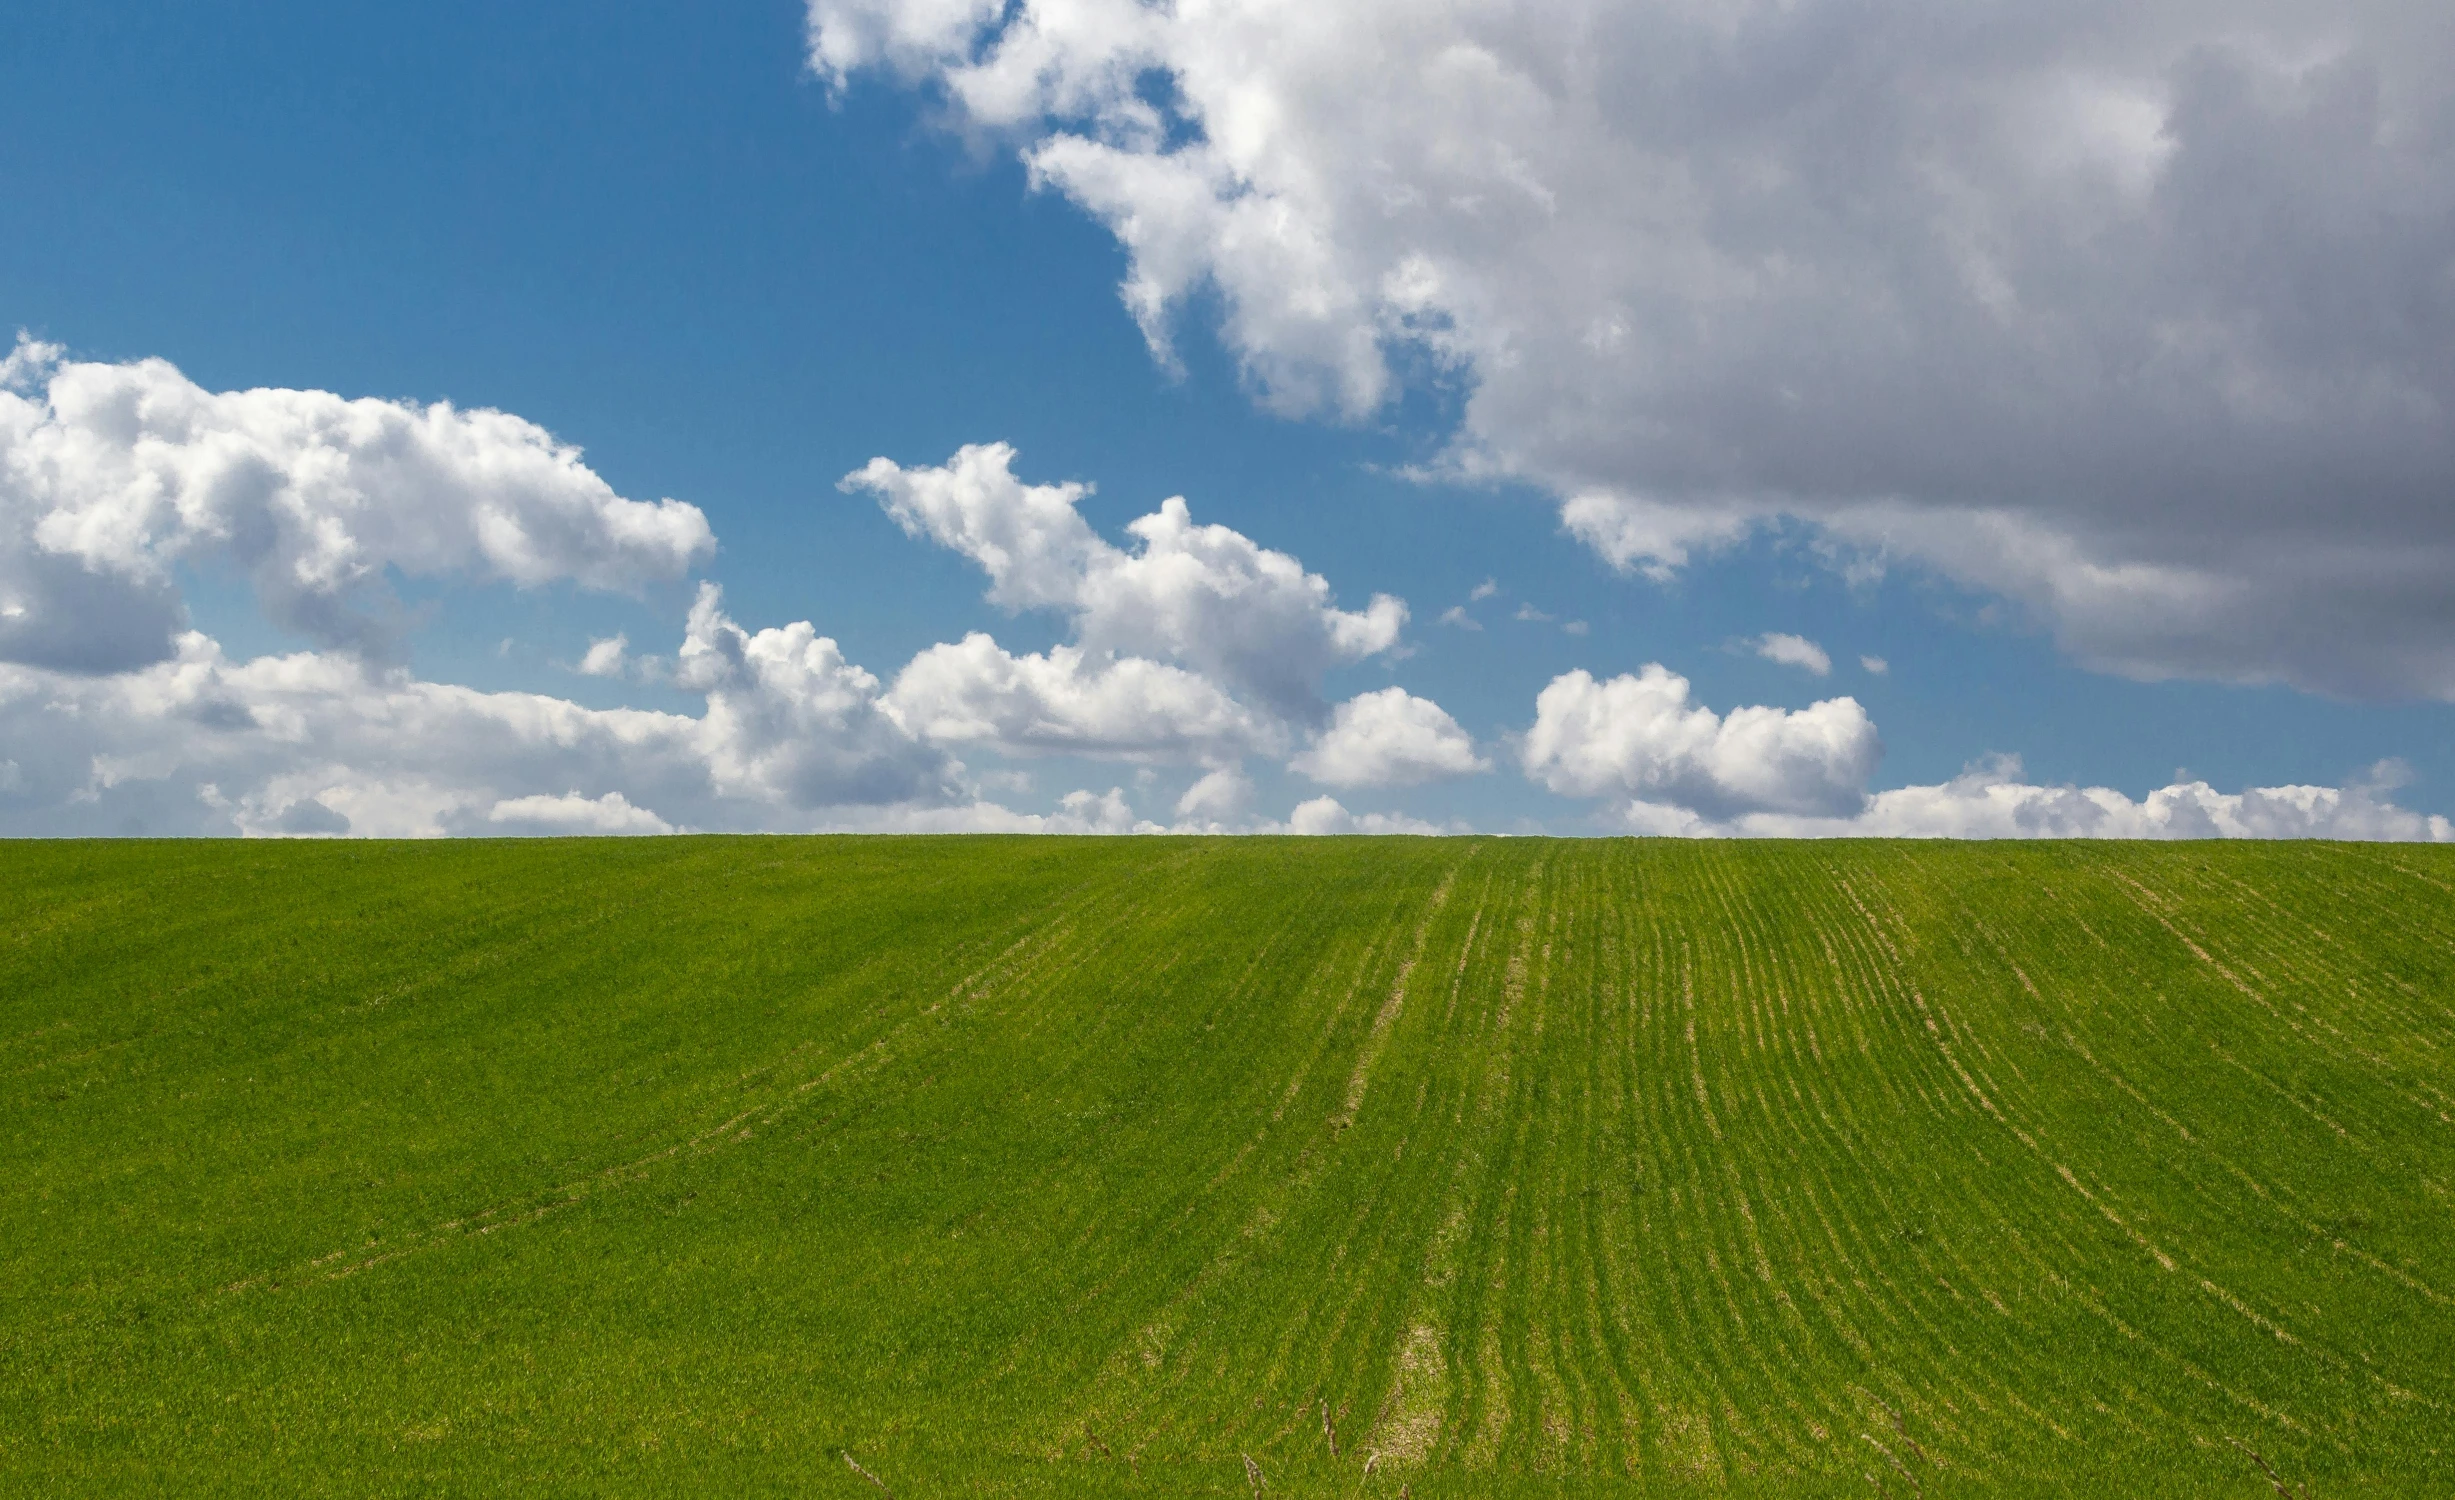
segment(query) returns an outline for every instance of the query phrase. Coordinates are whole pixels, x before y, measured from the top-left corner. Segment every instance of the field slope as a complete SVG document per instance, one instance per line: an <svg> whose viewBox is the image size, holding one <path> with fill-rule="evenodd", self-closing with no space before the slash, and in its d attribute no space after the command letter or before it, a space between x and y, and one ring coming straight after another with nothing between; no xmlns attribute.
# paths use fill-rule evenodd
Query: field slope
<svg viewBox="0 0 2455 1500"><path fill-rule="evenodd" d="M2262 1467L2320 1497L2455 1490L2455 858L2412 848L1487 841L680 840L426 845L0 845L0 1493L1249 1495L1386 1495L2274 1493Z"/></svg>

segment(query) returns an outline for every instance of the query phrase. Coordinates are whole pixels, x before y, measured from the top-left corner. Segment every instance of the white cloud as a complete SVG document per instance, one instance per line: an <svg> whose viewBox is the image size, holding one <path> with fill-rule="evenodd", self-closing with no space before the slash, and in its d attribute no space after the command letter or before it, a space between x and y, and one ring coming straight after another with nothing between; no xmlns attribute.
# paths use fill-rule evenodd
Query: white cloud
<svg viewBox="0 0 2455 1500"><path fill-rule="evenodd" d="M1760 811L1833 816L1856 812L1882 749L1873 724L1854 699L1839 696L1796 711L1767 707L1736 708L1726 716L1690 702L1689 681L1655 663L1602 682L1583 669L1557 677L1538 695L1536 720L1520 745L1527 776L1556 793L1581 797L1611 797L1638 804L1669 804L1716 820Z"/></svg>
<svg viewBox="0 0 2455 1500"><path fill-rule="evenodd" d="M158 358L119 364L76 362L23 337L0 370L0 660L80 671L109 671L168 659L184 616L171 571L177 563L222 560L244 571L271 619L324 645L387 652L398 627L384 572L506 580L525 587L565 579L593 589L627 590L683 573L714 550L705 515L682 502L625 500L545 430L508 413L274 389L210 393Z"/></svg>
<svg viewBox="0 0 2455 1500"><path fill-rule="evenodd" d="M1098 795L1082 790L1071 792L1060 799L1060 811L1041 820L1037 831L1082 834L1122 834L1155 830L1138 822L1122 789L1112 787L1107 793Z"/></svg>
<svg viewBox="0 0 2455 1500"><path fill-rule="evenodd" d="M1880 676L1888 675L1889 670L1888 661L1883 657L1872 655L1863 655L1859 658L1862 669L1871 675Z"/></svg>
<svg viewBox="0 0 2455 1500"><path fill-rule="evenodd" d="M583 675L603 677L620 677L626 668L628 646L627 635L619 633L611 638L592 639L576 670Z"/></svg>
<svg viewBox="0 0 2455 1500"><path fill-rule="evenodd" d="M0 813L12 832L419 836L460 833L662 833L690 829L1156 833L1122 788L1072 791L1045 815L997 806L946 747L1205 766L1174 808L1180 831L1438 832L1426 821L1309 799L1281 825L1256 820L1241 759L1304 744L1292 767L1337 788L1399 785L1486 769L1465 731L1438 706L1394 686L1328 705L1326 673L1397 648L1406 607L1382 595L1361 613L1338 609L1325 580L1228 528L1195 525L1181 499L1132 524L1132 550L1099 538L1077 512L1081 487L1021 485L1005 448L966 449L942 469L904 470L879 460L846 482L877 491L899 521L980 561L999 603L1063 613L1079 641L1019 656L980 633L920 652L888 689L806 621L752 632L727 617L717 587L702 584L674 658L632 658L626 635L591 642L579 671L649 678L703 698L698 714L616 709L426 681L383 660L384 570L623 588L686 568L714 545L695 508L624 501L540 430L514 417L280 391L209 395L161 364L67 365L49 349L24 344L0 363ZM1656 666L1602 683L1582 671L1552 681L1519 748L1528 776L1561 794L1600 800L1615 827L1701 834L2455 837L2449 822L2397 807L2390 767L2346 787L2272 786L2229 795L2184 778L2136 803L2111 789L2027 785L2016 762L1990 763L1944 785L1866 793L1880 747L1855 700L1717 713L1689 702L1689 684ZM243 565L274 616L318 633L328 648L233 662L206 636L182 629L172 567L218 556Z"/></svg>
<svg viewBox="0 0 2455 1500"><path fill-rule="evenodd" d="M1193 783L1176 803L1175 812L1180 822L1210 831L1224 831L1243 820L1254 794L1253 783L1238 768L1224 767L1206 774Z"/></svg>
<svg viewBox="0 0 2455 1500"><path fill-rule="evenodd" d="M1482 632L1483 626L1469 614L1464 605L1455 605L1444 611L1439 617L1440 623L1475 632Z"/></svg>
<svg viewBox="0 0 2455 1500"><path fill-rule="evenodd" d="M716 794L800 809L839 803L868 804L947 801L953 793L952 772L942 756L915 740L881 705L878 679L845 659L835 641L817 634L807 621L750 634L721 613L721 590L703 583L678 657L677 682L708 697L703 738Z"/></svg>
<svg viewBox="0 0 2455 1500"><path fill-rule="evenodd" d="M1063 753L1136 761L1222 763L1255 752L1272 753L1285 738L1276 721L1239 703L1209 679L1172 665L1135 657L1093 658L1077 647L1059 646L1044 655L1010 655L985 634L974 632L959 643L935 645L916 656L899 674L885 701L888 708L911 732L936 743L982 746L1010 756Z"/></svg>
<svg viewBox="0 0 2455 1500"><path fill-rule="evenodd" d="M942 470L873 464L846 483L875 490L906 528L959 548L987 569L998 602L1064 613L1080 642L1016 656L982 633L922 651L888 689L807 622L751 632L727 617L715 585L702 585L674 657L634 658L626 634L591 641L575 670L596 677L644 676L705 698L703 714L590 709L553 697L459 689L387 665L387 570L621 588L684 569L714 549L704 516L689 505L625 501L541 430L513 416L282 391L209 394L161 363L77 364L26 340L0 364L0 736L11 746L5 812L24 830L430 835L459 832L660 832L684 827L1141 829L1121 791L1070 794L1050 815L1017 814L982 799L946 746L1228 768L1197 801L1217 815L1251 792L1231 768L1248 754L1278 755L1329 720L1324 673L1397 647L1406 607L1384 595L1359 612L1338 609L1325 580L1226 527L1196 525L1180 499L1131 525L1132 549L1101 540L1074 509L1081 487L1020 485L1006 448L967 449ZM208 638L186 630L172 567L216 556L239 561L270 612L337 648L233 662Z"/></svg>
<svg viewBox="0 0 2455 1500"><path fill-rule="evenodd" d="M1821 646L1810 640L1794 634L1772 632L1760 636L1754 643L1755 653L1762 659L1782 665L1800 668L1818 677L1829 676L1831 669L1830 657Z"/></svg>
<svg viewBox="0 0 2455 1500"><path fill-rule="evenodd" d="M1229 527L1194 524L1185 501L1174 497L1127 527L1139 550L1122 550L1097 535L1075 508L1090 489L1082 484L1026 485L1012 474L1013 449L1003 444L966 446L943 467L907 469L881 457L845 478L844 488L872 493L907 531L970 556L990 576L990 600L1012 609L1054 609L1071 619L1081 649L1092 656L1150 655L1171 658L1280 718L1315 723L1327 713L1319 690L1325 672L1395 648L1408 613L1402 601L1377 594L1362 613L1338 609L1327 582L1284 553L1263 548Z"/></svg>
<svg viewBox="0 0 2455 1500"><path fill-rule="evenodd" d="M2390 761L2345 788L2293 784L2222 794L2203 781L2180 780L2137 801L2111 788L2030 785L2016 756L1994 757L1947 783L1866 792L1880 749L1873 726L1853 699L1836 698L1800 711L1741 707L1724 716L1688 703L1689 683L1656 664L1600 683L1583 670L1555 678L1538 698L1536 723L1520 744L1527 775L1553 792L1600 800L1603 826L1632 834L1693 837L2198 838L2314 838L2455 841L2455 822L2399 807L2390 798L2409 773Z"/></svg>
<svg viewBox="0 0 2455 1500"><path fill-rule="evenodd" d="M2018 757L1999 757L1941 785L1906 787L1874 794L1860 816L1846 820L1751 817L1731 828L1683 830L1798 836L1837 835L1968 838L2305 838L2455 841L2455 826L2446 817L2417 814L2392 803L2393 776L2381 775L2343 788L2303 785L2251 788L2237 794L2221 794L2203 781L2178 781L2136 801L2108 787L2043 786L2024 783Z"/></svg>
<svg viewBox="0 0 2455 1500"><path fill-rule="evenodd" d="M541 430L513 416L278 391L209 394L161 363L79 365L23 340L0 364L0 744L0 810L15 831L401 835L837 828L1151 832L1122 791L1070 793L1047 815L1000 808L946 751L950 747L1212 766L1179 812L1209 828L1246 827L1252 790L1236 763L1330 729L1321 764L1333 775L1409 780L1474 764L1471 745L1438 708L1398 693L1379 720L1335 719L1320 690L1326 672L1397 648L1406 607L1382 595L1361 612L1338 609L1325 580L1228 528L1196 525L1180 499L1131 525L1131 550L1100 539L1074 509L1080 487L1020 485L1004 448L967 449L942 470L874 464L846 483L876 490L906 528L960 548L990 572L994 599L1067 615L1080 642L1016 656L982 633L920 652L888 689L807 622L752 631L730 619L714 584L702 584L673 657L634 657L626 634L591 640L575 671L654 681L704 698L700 714L590 708L537 693L491 693L425 680L387 662L387 571L624 588L684 569L714 549L704 516L689 505L625 501ZM219 557L240 563L270 613L323 639L327 648L236 662L182 621L173 566Z"/></svg>
<svg viewBox="0 0 2455 1500"><path fill-rule="evenodd" d="M1332 797L1324 795L1299 804L1293 810L1284 828L1267 830L1310 836L1348 835L1352 834L1433 836L1462 830L1447 830L1428 822L1403 815L1371 813L1353 814Z"/></svg>
<svg viewBox="0 0 2455 1500"><path fill-rule="evenodd" d="M1391 400L1400 367L1434 367L1470 394L1444 464L1451 473L1533 481L1562 499L1564 524L1620 567L1662 575L1781 516L2022 602L2085 662L2134 674L2280 680L2339 692L2455 696L2455 507L2454 369L2455 159L2455 12L2432 0L2314 6L2280 0L2105 0L1979 13L1926 0L1707 6L1601 0L1358 0L1305 13L1253 0L1162 7L1074 0L810 0L812 65L836 83L882 68L939 96L960 128L1009 141L1034 178L1104 223L1126 253L1125 303L1163 359L1181 309L1215 304L1221 338L1269 405L1361 416Z"/></svg>
<svg viewBox="0 0 2455 1500"><path fill-rule="evenodd" d="M1488 578L1469 592L1468 603L1480 602L1495 596L1498 592L1496 580Z"/></svg>
<svg viewBox="0 0 2455 1500"><path fill-rule="evenodd" d="M585 707L557 698L439 684L341 652L306 652L231 662L209 638L190 632L177 639L173 660L104 676L0 664L0 737L19 769L4 806L12 830L27 833L342 833L387 836L554 829L644 830L655 824L721 829L814 829L875 818L877 809L960 806L965 795L957 769L942 752L913 738L880 708L877 682L804 624L749 634L725 617L712 585L693 610L682 653L686 685L706 696L703 715Z"/></svg>
<svg viewBox="0 0 2455 1500"><path fill-rule="evenodd" d="M1406 786L1488 770L1490 764L1477 755L1471 738L1439 705L1395 686L1359 695L1338 706L1329 729L1290 762L1291 768L1322 784L1345 788Z"/></svg>
<svg viewBox="0 0 2455 1500"><path fill-rule="evenodd" d="M1620 570L1642 574L1659 582L1668 581L1690 562L1694 552L1711 552L1742 540L1770 511L1770 507L1728 504L1671 504L1586 489L1565 498L1561 512L1563 528Z"/></svg>
<svg viewBox="0 0 2455 1500"><path fill-rule="evenodd" d="M557 796L533 795L499 801L486 812L486 820L508 832L603 835L659 835L672 833L676 829L652 812L632 806L619 792L609 792L591 800L574 793Z"/></svg>

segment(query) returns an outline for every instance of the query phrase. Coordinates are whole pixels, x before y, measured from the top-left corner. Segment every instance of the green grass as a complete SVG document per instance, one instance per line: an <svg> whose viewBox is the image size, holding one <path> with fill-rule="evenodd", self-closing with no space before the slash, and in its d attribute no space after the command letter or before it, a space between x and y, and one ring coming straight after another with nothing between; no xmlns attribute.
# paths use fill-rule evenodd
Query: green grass
<svg viewBox="0 0 2455 1500"><path fill-rule="evenodd" d="M2314 1495L2449 1493L2455 1456L2455 857L2420 848L1474 841L693 840L422 845L155 843L0 845L0 1493L875 1495L847 1451L901 1500L958 1495L1246 1495L1249 1454L1276 1495L2271 1494L2241 1443Z"/></svg>

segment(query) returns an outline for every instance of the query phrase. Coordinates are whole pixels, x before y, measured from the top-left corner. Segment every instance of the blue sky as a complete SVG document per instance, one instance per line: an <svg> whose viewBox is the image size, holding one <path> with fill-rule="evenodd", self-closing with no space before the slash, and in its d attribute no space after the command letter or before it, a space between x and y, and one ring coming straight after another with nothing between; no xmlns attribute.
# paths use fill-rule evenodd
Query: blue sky
<svg viewBox="0 0 2455 1500"><path fill-rule="evenodd" d="M1989 463L2049 540L2068 535L2097 572L2191 556L2168 536L2131 554L2104 515L2159 507L2152 482L2112 473L2103 505L2070 522L2032 459L1977 451L1930 497L1915 487L1957 432L1825 412L1808 372L1798 429L1859 423L1863 446L1785 437L1780 412L1733 423L1712 473L1619 438L1724 399L1755 366L1687 391L1650 373L1623 399L1597 379L1581 436L1468 403L1502 385L1500 339L1383 343L1391 383L1368 402L1290 401L1312 335L1269 332L1263 295L1221 259L1172 290L1163 358L1119 297L1138 259L1116 204L1022 160L1061 136L1165 153L1118 122L1134 97L1162 99L1174 131L1230 138L1196 63L1171 76L1167 37L1125 48L1147 79L1105 104L978 107L959 96L1032 15L985 13L954 43L904 37L895 3L724 6L433 5L415 15L287 3L19 7L0 66L0 168L16 228L0 240L0 314L50 348L17 384L34 411L58 370L162 359L203 393L271 388L512 413L573 446L617 496L697 506L716 549L593 588L575 573L514 584L498 566L375 564L401 628L360 673L692 718L710 690L666 668L595 677L572 670L598 638L672 658L702 580L747 634L804 620L885 685L927 648L985 630L1005 653L1037 654L1104 630L1086 604L1001 609L976 558L915 534L838 479L878 456L922 472L973 443L1011 443L1021 483L1091 482L1080 511L1110 544L1167 497L1318 574L1348 612L1385 593L1406 601L1404 633L1381 649L1324 658L1316 701L1235 763L1252 786L1221 826L1276 827L1309 798L1439 826L1583 832L1665 825L1790 832L1843 825L1871 792L1942 784L1992 756L2019 755L2018 788L2107 787L2137 801L2172 783L2340 788L2398 832L2455 811L2448 678L2427 649L2448 598L2423 594L2398 621L2341 623L2329 598L2274 585L2286 646L2260 645L2224 614L2160 636L2101 625L2063 584L1910 527L1873 577L1870 518L1892 500L1990 506ZM1177 796L1225 757L969 739L914 749L945 761L886 799L838 790L649 792L603 760L517 759L459 775L446 745L413 767L255 745L168 756L131 706L61 708L160 663L83 670L20 654L0 823L17 831L528 831L601 826L547 806L617 798L661 826L990 826L1064 814L1066 793L1120 789L1137 822L1184 822ZM1602 684L1657 663L1689 684L1681 711L1857 705L1813 792L1746 792L1750 775L1627 730L1601 698L1546 773L1527 757L1540 692L1579 669ZM1336 785L1289 770L1338 704L1395 685L1447 715L1473 752ZM260 600L261 582L221 544L160 544L178 606L228 663L343 647ZM1564 526L1562 502L1603 485L1624 504L1722 505L1740 531L1632 560ZM2421 518L2382 505L2366 544L2421 556L2444 544L2444 457L2420 447ZM1557 245L1445 248L1483 290L1438 313L1461 331ZM2165 80L2168 137L2190 98L2188 29L2144 35L2106 73ZM1699 305L1643 268L1655 247L1601 240L1631 304ZM1974 367L2000 348L1952 345L1942 317L1909 323L1920 369ZM2326 441L2287 452L2311 515L2341 502ZM1758 655L1768 631L1815 641L1832 663L1821 676ZM1532 161L1577 162L1579 126L1533 126ZM2030 831L2142 831L2136 823L2044 813ZM2336 65L2387 50L2386 29L2334 38ZM1575 296L1546 282L1508 313L1539 361L1525 310ZM1199 641L1148 654L1202 677ZM832 74L811 60L813 23L839 40ZM2384 681L2361 663L2394 652L2420 664ZM1499 458L1462 475L1461 432ZM1222 202L1290 192L1254 174ZM2152 440L2223 445L2181 421ZM1870 831L2015 831L1892 821ZM2342 486L2374 483L2367 461L2341 459ZM2121 444L2074 419L2069 445ZM26 492L14 523L66 500ZM2419 248L2445 265L2445 224Z"/></svg>

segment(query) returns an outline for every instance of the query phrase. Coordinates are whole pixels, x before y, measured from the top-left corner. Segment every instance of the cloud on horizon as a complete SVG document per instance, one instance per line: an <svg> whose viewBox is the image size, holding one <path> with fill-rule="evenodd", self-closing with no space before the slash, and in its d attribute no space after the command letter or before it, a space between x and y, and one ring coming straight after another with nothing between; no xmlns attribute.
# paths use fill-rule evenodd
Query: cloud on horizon
<svg viewBox="0 0 2455 1500"><path fill-rule="evenodd" d="M992 602L1059 615L1075 639L1018 656L981 631L921 650L888 683L806 621L754 630L734 621L715 582L701 581L672 658L632 659L626 634L595 639L572 670L610 683L656 677L701 702L698 713L585 706L543 693L486 691L423 679L391 659L382 624L382 570L625 589L695 567L716 545L703 513L683 502L623 500L545 431L510 414L354 400L314 391L202 392L161 361L82 366L22 343L0 433L0 605L18 630L0 663L0 820L10 832L258 835L659 834L686 830L1387 833L1471 831L1316 795L1277 819L1259 813L1247 763L1262 758L1349 796L1487 773L1494 762L1446 709L1395 684L1332 703L1324 690L1333 669L1401 657L1406 604L1385 594L1343 610L1325 577L1172 499L1126 528L1130 547L1099 537L1076 508L1088 486L1025 484L1004 444L974 445L934 468L876 460L848 477L917 538L952 548L983 568ZM2166 788L2137 803L2108 789L2030 786L2007 759L1938 786L1869 790L1882 747L1866 710L1846 695L1799 708L1702 706L1679 674L1651 665L1604 681L1581 669L1555 677L1534 700L1532 725L1504 739L1532 783L1590 807L1597 830L1717 835L1872 833L1961 836L2311 836L2450 839L2455 828L2395 806L2389 767L2347 787ZM986 794L1010 773L972 771L958 752L1199 770L1165 822L1140 814L1124 787L1065 792L1049 813L1016 812ZM313 644L238 661L185 620L172 561L208 554L240 561L269 617ZM1830 670L1820 646L1770 635L1755 644L1777 660Z"/></svg>

